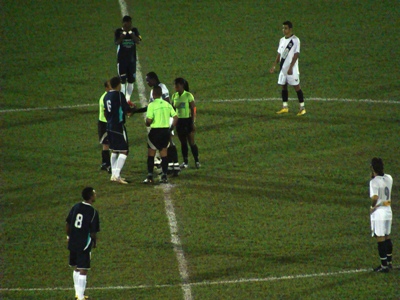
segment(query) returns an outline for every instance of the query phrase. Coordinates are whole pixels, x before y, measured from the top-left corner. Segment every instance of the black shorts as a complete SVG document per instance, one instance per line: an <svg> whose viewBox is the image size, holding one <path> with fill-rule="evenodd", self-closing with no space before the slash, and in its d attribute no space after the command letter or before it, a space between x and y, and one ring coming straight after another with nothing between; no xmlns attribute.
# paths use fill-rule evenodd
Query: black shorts
<svg viewBox="0 0 400 300"><path fill-rule="evenodd" d="M75 267L78 269L86 269L86 270L90 269L91 255L91 248L87 249L88 250L78 252L70 250L69 264L71 267Z"/></svg>
<svg viewBox="0 0 400 300"><path fill-rule="evenodd" d="M192 118L179 118L176 126L176 130L179 136L180 135L186 135L190 134L193 130L193 122Z"/></svg>
<svg viewBox="0 0 400 300"><path fill-rule="evenodd" d="M126 78L129 83L131 83L135 82L136 74L136 60L132 61L122 61L118 62L117 66L118 70L118 73L122 81Z"/></svg>
<svg viewBox="0 0 400 300"><path fill-rule="evenodd" d="M107 134L107 123L99 120L98 123L98 129L99 143L102 144L109 144L109 142Z"/></svg>
<svg viewBox="0 0 400 300"><path fill-rule="evenodd" d="M167 148L169 145L170 137L170 133L169 128L152 128L149 133L148 136L148 147L154 150L162 150L163 148Z"/></svg>
<svg viewBox="0 0 400 300"><path fill-rule="evenodd" d="M113 129L112 130L108 129L107 132L108 137L109 141L109 148L114 151L118 152L127 151L129 150L128 143L128 138L125 126L121 124L121 128Z"/></svg>

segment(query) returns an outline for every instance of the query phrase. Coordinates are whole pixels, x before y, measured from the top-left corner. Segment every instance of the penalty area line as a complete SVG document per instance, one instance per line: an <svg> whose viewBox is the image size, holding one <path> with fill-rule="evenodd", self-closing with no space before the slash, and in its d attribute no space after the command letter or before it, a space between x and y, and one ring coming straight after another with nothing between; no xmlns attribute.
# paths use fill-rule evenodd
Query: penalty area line
<svg viewBox="0 0 400 300"><path fill-rule="evenodd" d="M264 282L268 282L288 280L304 279L335 276L356 274L361 273L372 272L372 268L368 269L364 268L362 269L344 270L340 271L305 274L292 275L278 276L274 276L262 278L245 278L230 280L191 282L192 283L169 284L143 285L129 286L131 285L121 286L113 286L91 287L85 288L88 290L130 290L141 289L164 288L170 288L188 286L198 286L221 285ZM52 288L1 288L0 291L5 292L32 292L55 291L61 291L74 290L74 288L60 287L56 287ZM393 268L399 270L399 266Z"/></svg>

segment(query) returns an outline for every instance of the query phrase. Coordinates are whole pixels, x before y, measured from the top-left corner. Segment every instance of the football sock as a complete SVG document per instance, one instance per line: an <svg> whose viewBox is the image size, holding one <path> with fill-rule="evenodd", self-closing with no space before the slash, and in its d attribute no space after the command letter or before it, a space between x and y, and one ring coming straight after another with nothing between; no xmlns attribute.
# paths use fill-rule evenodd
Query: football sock
<svg viewBox="0 0 400 300"><path fill-rule="evenodd" d="M176 146L174 144L170 144L169 148L168 149L168 158L170 162L174 162L174 163L178 162L178 155Z"/></svg>
<svg viewBox="0 0 400 300"><path fill-rule="evenodd" d="M164 175L166 175L168 171L168 158L166 155L165 157L161 157L162 161L161 163L162 167L162 171Z"/></svg>
<svg viewBox="0 0 400 300"><path fill-rule="evenodd" d="M282 90L282 96L283 106L286 107L288 106L288 90Z"/></svg>
<svg viewBox="0 0 400 300"><path fill-rule="evenodd" d="M195 162L198 162L199 161L198 156L198 148L196 144L189 146L191 147L191 151L193 155Z"/></svg>
<svg viewBox="0 0 400 300"><path fill-rule="evenodd" d="M387 267L387 259L386 246L385 241L381 242L378 242L378 250L381 262L381 264L383 267Z"/></svg>
<svg viewBox="0 0 400 300"><path fill-rule="evenodd" d="M118 157L118 159L116 163L115 174L115 175L117 178L120 177L120 173L125 163L127 156L127 155L120 153Z"/></svg>
<svg viewBox="0 0 400 300"><path fill-rule="evenodd" d="M110 164L110 155L109 150L102 150L102 163L107 165L108 167Z"/></svg>
<svg viewBox="0 0 400 300"><path fill-rule="evenodd" d="M182 150L181 148L182 151L182 155L184 159L184 161L187 165L188 161L188 147L187 143L183 143L181 146Z"/></svg>
<svg viewBox="0 0 400 300"><path fill-rule="evenodd" d="M130 100L133 90L134 86L133 83L127 83L126 93L125 95L127 100Z"/></svg>
<svg viewBox="0 0 400 300"><path fill-rule="evenodd" d="M151 176L153 175L154 165L154 157L152 156L148 156L147 163L148 175Z"/></svg>
<svg viewBox="0 0 400 300"><path fill-rule="evenodd" d="M84 298L84 294L86 286L87 277L88 276L79 274L78 277L78 291L77 293L78 299L82 299Z"/></svg>
<svg viewBox="0 0 400 300"><path fill-rule="evenodd" d="M79 286L78 288L78 284L79 270L78 272L74 270L73 273L73 277L75 292L76 296L78 294Z"/></svg>
<svg viewBox="0 0 400 300"><path fill-rule="evenodd" d="M126 97L127 91L127 89L126 91L127 87L127 83L121 83L121 91Z"/></svg>
<svg viewBox="0 0 400 300"><path fill-rule="evenodd" d="M392 239L387 239L386 241L385 239L386 251L387 257L387 261L389 264L392 263L392 258L393 244L391 240Z"/></svg>
<svg viewBox="0 0 400 300"><path fill-rule="evenodd" d="M112 172L112 176L115 176L115 171L117 163L118 155L117 153L112 153L111 156L111 164Z"/></svg>
<svg viewBox="0 0 400 300"><path fill-rule="evenodd" d="M302 90L301 89L297 91L296 91L300 105L303 104L302 106L304 107L304 98Z"/></svg>

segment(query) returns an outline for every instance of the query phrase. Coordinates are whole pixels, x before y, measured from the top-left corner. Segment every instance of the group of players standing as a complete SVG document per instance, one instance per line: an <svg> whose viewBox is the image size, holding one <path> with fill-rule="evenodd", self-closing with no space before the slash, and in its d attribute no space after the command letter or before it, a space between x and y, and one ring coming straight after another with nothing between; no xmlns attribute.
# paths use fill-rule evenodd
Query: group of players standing
<svg viewBox="0 0 400 300"><path fill-rule="evenodd" d="M111 181L123 184L129 183L120 175L129 151L128 138L125 126L125 117L137 113L147 112L145 123L148 128L148 143L147 176L143 183L154 183L153 171L155 166L162 170L160 183L168 183L167 174L178 175L181 169L188 167L188 161L189 143L194 159L196 168L200 168L198 149L195 140L195 126L196 108L193 95L189 91L189 83L183 78L176 78L174 82L175 92L170 100L168 88L159 79L155 72L149 72L146 76L146 80L151 89L148 107L138 108L131 101L131 96L133 91L136 74L136 45L140 43L142 39L137 28L132 27L132 20L130 16L124 16L122 20L122 27L115 31L114 41L117 46L117 58L118 76L112 78L104 83L106 91L101 97L99 103L99 116L98 127L99 139L102 146L102 162L101 169L111 173ZM180 166L178 160L178 153L172 138L174 134L175 127L181 144L183 162Z"/></svg>

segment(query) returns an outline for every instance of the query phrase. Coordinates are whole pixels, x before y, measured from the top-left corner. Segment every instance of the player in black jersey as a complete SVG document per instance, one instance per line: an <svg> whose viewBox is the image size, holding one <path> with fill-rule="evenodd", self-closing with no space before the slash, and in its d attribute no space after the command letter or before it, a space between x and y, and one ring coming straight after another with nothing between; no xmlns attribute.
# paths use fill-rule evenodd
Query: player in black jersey
<svg viewBox="0 0 400 300"><path fill-rule="evenodd" d="M91 187L86 187L82 192L83 201L74 205L70 211L66 220L66 230L68 242L68 248L70 252L69 263L70 267L75 267L73 274L74 285L76 294L76 299L81 300L85 299L84 293L86 286L88 269L90 269L90 263L91 249L96 247L96 235L100 230L100 221L98 212L92 206L96 198L96 191Z"/></svg>
<svg viewBox="0 0 400 300"><path fill-rule="evenodd" d="M118 46L117 51L117 63L118 73L121 79L122 85L122 91L125 95L127 101L129 102L133 91L136 74L136 45L139 44L142 39L139 32L137 28L132 27L132 18L129 16L124 16L122 20L122 27L115 30L114 42Z"/></svg>

